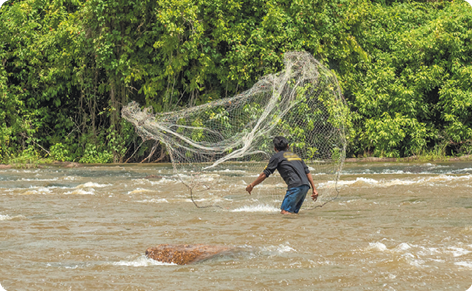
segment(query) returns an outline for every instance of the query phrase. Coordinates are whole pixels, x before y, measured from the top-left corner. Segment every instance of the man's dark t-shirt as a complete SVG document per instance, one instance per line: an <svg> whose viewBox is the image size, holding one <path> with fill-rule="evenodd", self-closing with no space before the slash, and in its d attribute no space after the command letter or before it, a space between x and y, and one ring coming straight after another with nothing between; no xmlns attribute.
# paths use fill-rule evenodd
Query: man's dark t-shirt
<svg viewBox="0 0 472 291"><path fill-rule="evenodd" d="M269 163L263 171L267 178L276 170L278 171L288 186L289 189L294 187L298 187L302 185L306 185L310 186L309 180L306 175L310 172L308 168L302 159L297 155L291 152L287 151L280 151L273 155L270 160Z"/></svg>

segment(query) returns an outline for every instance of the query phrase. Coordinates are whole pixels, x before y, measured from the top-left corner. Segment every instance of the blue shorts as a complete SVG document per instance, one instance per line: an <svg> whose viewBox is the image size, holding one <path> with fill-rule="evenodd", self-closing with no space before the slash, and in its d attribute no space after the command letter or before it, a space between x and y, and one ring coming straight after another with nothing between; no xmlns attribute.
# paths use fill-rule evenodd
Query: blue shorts
<svg viewBox="0 0 472 291"><path fill-rule="evenodd" d="M291 188L287 190L286 194L281 206L281 210L284 210L293 213L298 213L303 203L307 193L310 188L308 185L302 185L302 186Z"/></svg>

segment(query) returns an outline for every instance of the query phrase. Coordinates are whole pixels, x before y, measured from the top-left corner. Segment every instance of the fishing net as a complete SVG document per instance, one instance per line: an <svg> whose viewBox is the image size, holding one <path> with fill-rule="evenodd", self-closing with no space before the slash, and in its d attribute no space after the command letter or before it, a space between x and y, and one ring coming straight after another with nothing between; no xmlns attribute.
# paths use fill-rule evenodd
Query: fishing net
<svg viewBox="0 0 472 291"><path fill-rule="evenodd" d="M345 127L348 117L348 109L342 95L336 78L334 74L306 52L287 52L284 59L284 69L280 72L264 76L252 88L235 96L176 111L154 114L151 108L142 109L135 101L122 108L122 115L126 120L132 123L143 140L155 140L165 146L166 152L170 157L175 175L187 188L191 199L197 207L218 205L230 208L232 203L243 200L278 206L284 197L286 186L281 177L274 173L261 184L254 188L252 196L248 196L244 188L260 174L275 151L272 141L275 136L284 136L289 140L290 150L304 159L313 176L320 195L317 202L304 202L305 209L323 205L337 197L338 192L336 187L344 161L346 148Z"/></svg>

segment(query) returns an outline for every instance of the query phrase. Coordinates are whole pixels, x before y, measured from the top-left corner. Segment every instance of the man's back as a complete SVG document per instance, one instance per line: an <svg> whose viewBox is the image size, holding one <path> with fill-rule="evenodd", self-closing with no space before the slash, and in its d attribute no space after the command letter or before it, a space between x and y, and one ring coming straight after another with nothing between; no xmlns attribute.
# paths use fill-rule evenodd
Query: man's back
<svg viewBox="0 0 472 291"><path fill-rule="evenodd" d="M278 171L286 183L289 188L297 187L303 185L311 185L307 177L307 174L310 173L308 168L302 159L297 155L289 151L279 151L271 157L269 163L263 171L267 178L271 174L276 170Z"/></svg>

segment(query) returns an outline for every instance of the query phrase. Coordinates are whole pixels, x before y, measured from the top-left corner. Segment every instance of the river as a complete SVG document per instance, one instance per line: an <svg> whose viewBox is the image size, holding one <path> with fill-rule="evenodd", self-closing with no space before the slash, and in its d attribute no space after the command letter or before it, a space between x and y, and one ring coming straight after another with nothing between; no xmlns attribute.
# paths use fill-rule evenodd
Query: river
<svg viewBox="0 0 472 291"><path fill-rule="evenodd" d="M172 172L172 167L166 164L140 165L127 164L86 166L72 169L50 166L39 169L0 169L0 286L7 290L308 290L468 290L472 284L472 162L439 163L352 163L346 165L338 185L340 190L338 199L314 210L306 210L314 202L306 201L299 215L280 215L277 202L262 201L256 194L249 196L244 192L245 185L253 180L259 173L229 168L211 173L221 181L213 196L199 200L211 199L221 207L196 208L188 196L188 191ZM238 251L194 264L182 266L157 262L145 257L144 252L148 247L164 244L217 244L237 247ZM255 189L276 189L282 198L284 191L278 180L269 178ZM331 185L321 172L314 175L320 194ZM161 175L162 179L143 179L148 175ZM226 191L233 194L220 195Z"/></svg>

